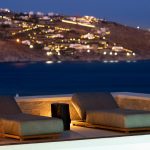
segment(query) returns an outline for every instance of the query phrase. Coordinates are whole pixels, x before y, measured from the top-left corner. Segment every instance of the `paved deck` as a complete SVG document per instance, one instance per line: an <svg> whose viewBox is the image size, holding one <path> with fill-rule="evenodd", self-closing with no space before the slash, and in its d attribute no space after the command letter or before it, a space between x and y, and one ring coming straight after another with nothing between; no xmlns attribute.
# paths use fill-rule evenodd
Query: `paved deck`
<svg viewBox="0 0 150 150"><path fill-rule="evenodd" d="M59 138L55 139L50 138L40 139L36 139L21 141L15 139L7 138L0 138L0 146L4 145L21 144L37 143L50 142L66 141L73 140L81 140L88 139L99 138L103 138L116 137L132 135L143 134L149 134L150 132L134 133L127 133L112 131L108 130L96 129L80 127L75 126L71 126L71 130L68 131L64 131Z"/></svg>
<svg viewBox="0 0 150 150"><path fill-rule="evenodd" d="M55 139L48 138L42 139L38 139L32 140L34 139L30 140L32 139L29 140L21 141L15 139L7 138L0 138L0 145L5 145L18 144L40 142L49 142L60 141L73 140L77 140L93 138L111 137L114 136L121 136L126 135L125 133L117 132L106 130L95 129L89 128L79 127L75 126L71 126L71 130L67 131L64 131L59 138Z"/></svg>
<svg viewBox="0 0 150 150"><path fill-rule="evenodd" d="M128 133L118 132L109 130L97 129L88 128L73 126L71 126L71 130L69 131L64 131L59 138L55 139L50 138L40 139L36 139L21 141L9 138L0 138L0 146L4 145L23 144L34 143L53 142L62 141L79 140L90 139L99 138L103 139L104 138L115 137L135 135L141 135L145 134L150 135L150 132L146 132ZM48 105L48 109L49 111L49 105L49 101L54 101L58 99L65 100L66 100L70 99L70 95L66 95L62 98L61 96L57 97L51 96L50 97L46 96L42 98L43 97L25 97L20 100L16 100L19 102L25 102L29 101L30 103L30 105L32 101L34 105L33 105L35 108L35 101L38 101L38 106L40 102L44 103L45 101L48 102L48 104L45 102L46 107ZM136 98L140 95L136 95L128 93L119 93L120 96L125 95L125 98L127 98L126 95L130 95L132 99L134 97ZM41 110L45 111L45 106L44 109L41 109L41 107L38 108L36 108L36 113L38 109L39 111L40 109L39 115L41 112ZM146 105L146 106L142 106L144 111L145 108L147 108L148 111L149 109L149 107L145 107L147 106L150 106L147 102ZM148 95L144 95L146 100L149 101L150 96ZM143 102L143 96L140 105L140 107ZM114 96L118 95L118 93L114 93ZM28 109L29 111L29 107L27 107ZM32 111L33 113L33 109L31 109ZM25 104L21 105L24 106L24 105Z"/></svg>

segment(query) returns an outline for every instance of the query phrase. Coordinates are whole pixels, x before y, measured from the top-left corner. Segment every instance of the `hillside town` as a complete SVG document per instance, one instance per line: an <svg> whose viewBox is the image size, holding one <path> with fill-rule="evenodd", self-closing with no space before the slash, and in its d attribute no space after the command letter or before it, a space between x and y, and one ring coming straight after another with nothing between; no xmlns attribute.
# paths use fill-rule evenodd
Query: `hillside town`
<svg viewBox="0 0 150 150"><path fill-rule="evenodd" d="M28 12L18 13L11 11L8 9L0 9L0 40L5 41L11 42L23 46L31 51L42 51L42 55L48 60L109 60L133 59L138 55L134 49L130 49L121 45L110 40L111 31L108 27L103 25L107 22L103 19L99 19L92 16L66 16L53 13L52 12L45 14L41 12Z"/></svg>

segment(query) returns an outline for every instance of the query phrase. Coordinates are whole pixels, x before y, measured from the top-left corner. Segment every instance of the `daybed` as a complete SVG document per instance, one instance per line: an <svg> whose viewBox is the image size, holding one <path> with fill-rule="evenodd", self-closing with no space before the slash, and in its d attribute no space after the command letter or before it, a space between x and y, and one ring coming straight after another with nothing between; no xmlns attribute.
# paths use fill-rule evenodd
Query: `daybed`
<svg viewBox="0 0 150 150"><path fill-rule="evenodd" d="M0 96L0 122L2 125L5 137L10 137L23 140L23 139L34 138L38 138L58 136L61 132L63 132L64 127L63 126L63 122L61 119L55 118L46 117L42 116L38 116L27 114L22 113L14 98L9 96Z"/></svg>
<svg viewBox="0 0 150 150"><path fill-rule="evenodd" d="M98 92L94 92L92 93L77 93L72 96L72 102L78 113L81 119L81 121L74 121L73 124L76 125L88 127L104 128L114 130L124 131L126 132L133 131L146 130L150 130L150 111L138 110L120 109L115 100L111 94L110 93Z"/></svg>

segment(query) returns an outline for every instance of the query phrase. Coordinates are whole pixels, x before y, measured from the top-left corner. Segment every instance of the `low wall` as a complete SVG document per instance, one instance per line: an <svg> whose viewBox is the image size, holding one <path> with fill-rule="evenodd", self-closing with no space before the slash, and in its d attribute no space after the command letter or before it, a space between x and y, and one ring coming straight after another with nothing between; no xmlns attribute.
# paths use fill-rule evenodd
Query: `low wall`
<svg viewBox="0 0 150 150"><path fill-rule="evenodd" d="M24 97L17 97L16 100L23 112L26 113L36 115L47 116L51 116L51 104L54 103L67 103L69 104L70 114L72 120L80 120L80 118L78 114L71 101L71 96L73 95L58 95L54 96L42 96ZM150 112L150 94L141 94L131 93L127 93L123 92L125 93L112 93L113 96L118 104L121 108L129 109L144 110L149 110Z"/></svg>
<svg viewBox="0 0 150 150"><path fill-rule="evenodd" d="M134 93L124 92L120 92L122 93L113 93L113 95L115 98L118 104L121 108L131 109L138 110L145 110L150 111L150 94Z"/></svg>
<svg viewBox="0 0 150 150"><path fill-rule="evenodd" d="M79 120L80 118L77 112L73 106L71 101L71 97L70 95L66 95L60 96L62 95L58 96L59 95L55 96L41 96L25 97L17 97L16 100L20 107L22 111L22 112L35 115L47 116L51 116L51 104L54 103L67 103L69 104L70 114L72 120Z"/></svg>

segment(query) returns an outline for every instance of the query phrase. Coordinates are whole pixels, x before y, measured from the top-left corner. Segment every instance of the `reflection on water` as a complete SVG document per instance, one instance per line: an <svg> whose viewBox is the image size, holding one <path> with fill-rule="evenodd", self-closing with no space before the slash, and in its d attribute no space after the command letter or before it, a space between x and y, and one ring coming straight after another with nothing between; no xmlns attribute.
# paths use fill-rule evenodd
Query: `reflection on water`
<svg viewBox="0 0 150 150"><path fill-rule="evenodd" d="M107 61L109 60L104 60L103 63L118 63L123 61L115 60L111 60ZM134 61L130 60L125 61L128 63L136 63L138 61L132 60Z"/></svg>
<svg viewBox="0 0 150 150"><path fill-rule="evenodd" d="M62 63L62 61L57 61L57 63Z"/></svg>
<svg viewBox="0 0 150 150"><path fill-rule="evenodd" d="M27 66L29 64L27 63L19 62L21 63L13 63L11 64L17 68L22 68Z"/></svg>
<svg viewBox="0 0 150 150"><path fill-rule="evenodd" d="M104 60L103 63L119 63L119 61L117 60L109 60L111 61Z"/></svg>
<svg viewBox="0 0 150 150"><path fill-rule="evenodd" d="M49 64L58 63L62 63L62 61L56 61L58 62L51 61L47 61L44 63Z"/></svg>
<svg viewBox="0 0 150 150"><path fill-rule="evenodd" d="M46 61L46 64L53 64L55 62L51 61Z"/></svg>

